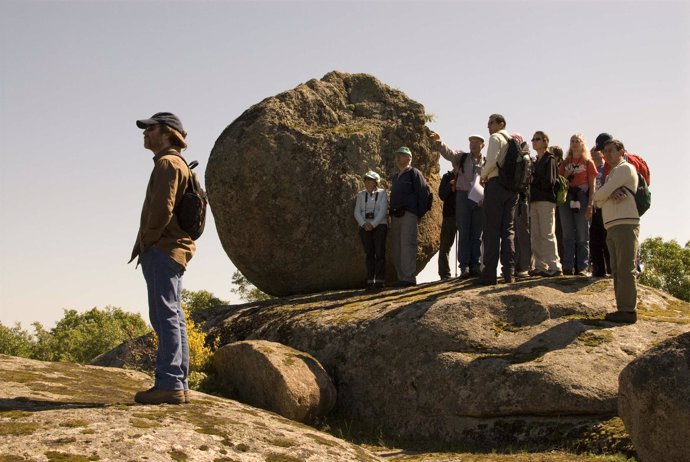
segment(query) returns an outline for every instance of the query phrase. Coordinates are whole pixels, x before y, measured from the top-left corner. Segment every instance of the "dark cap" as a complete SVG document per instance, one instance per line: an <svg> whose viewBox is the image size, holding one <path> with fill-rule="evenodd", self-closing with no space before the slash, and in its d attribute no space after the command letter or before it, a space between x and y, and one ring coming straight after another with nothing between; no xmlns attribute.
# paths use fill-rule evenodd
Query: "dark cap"
<svg viewBox="0 0 690 462"><path fill-rule="evenodd" d="M144 129L150 126L162 124L166 125L176 130L186 139L187 133L184 129L180 120L177 116L169 112L160 112L155 114L148 119L136 120L137 128Z"/></svg>
<svg viewBox="0 0 690 462"><path fill-rule="evenodd" d="M607 133L602 133L597 136L597 137L595 141L596 145L594 149L598 151L603 151L605 143L613 139L612 135L611 135Z"/></svg>

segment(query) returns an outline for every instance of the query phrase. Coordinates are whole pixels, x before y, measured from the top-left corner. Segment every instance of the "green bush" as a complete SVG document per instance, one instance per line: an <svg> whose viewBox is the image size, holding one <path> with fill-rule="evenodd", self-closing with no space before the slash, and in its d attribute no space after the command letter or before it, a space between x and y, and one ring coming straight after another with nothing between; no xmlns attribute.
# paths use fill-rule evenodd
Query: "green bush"
<svg viewBox="0 0 690 462"><path fill-rule="evenodd" d="M682 248L675 239L664 243L661 237L647 238L641 245L641 260L645 268L640 277L640 283L663 290L682 300L690 302L690 240Z"/></svg>

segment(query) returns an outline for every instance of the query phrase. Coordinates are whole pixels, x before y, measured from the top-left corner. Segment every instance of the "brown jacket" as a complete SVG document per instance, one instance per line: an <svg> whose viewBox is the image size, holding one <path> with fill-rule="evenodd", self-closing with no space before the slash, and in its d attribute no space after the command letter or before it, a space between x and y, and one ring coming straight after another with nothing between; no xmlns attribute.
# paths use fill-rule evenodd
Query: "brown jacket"
<svg viewBox="0 0 690 462"><path fill-rule="evenodd" d="M186 232L182 230L173 211L180 200L185 191L189 176L189 169L177 150L170 148L165 148L154 156L154 168L151 174L141 214L140 226L132 253L130 262L148 248L154 246L164 251L176 262L185 267L195 252L195 243Z"/></svg>

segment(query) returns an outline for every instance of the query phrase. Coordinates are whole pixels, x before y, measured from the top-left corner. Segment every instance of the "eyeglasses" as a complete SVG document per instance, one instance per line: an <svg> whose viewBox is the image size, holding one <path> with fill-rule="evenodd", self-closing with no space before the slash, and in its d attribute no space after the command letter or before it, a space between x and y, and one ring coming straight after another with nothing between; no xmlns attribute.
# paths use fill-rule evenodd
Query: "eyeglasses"
<svg viewBox="0 0 690 462"><path fill-rule="evenodd" d="M530 141L534 142L537 141L543 141L543 139L541 138L534 138Z"/></svg>

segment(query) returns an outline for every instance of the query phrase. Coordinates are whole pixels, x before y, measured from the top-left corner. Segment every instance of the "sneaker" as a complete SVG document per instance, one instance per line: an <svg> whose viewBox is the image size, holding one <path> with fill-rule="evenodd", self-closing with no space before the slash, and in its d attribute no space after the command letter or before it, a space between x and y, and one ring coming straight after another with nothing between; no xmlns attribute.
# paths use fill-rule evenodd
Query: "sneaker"
<svg viewBox="0 0 690 462"><path fill-rule="evenodd" d="M615 323L630 324L634 324L637 320L637 315L635 311L618 311L614 312L605 314L605 320L611 322Z"/></svg>
<svg viewBox="0 0 690 462"><path fill-rule="evenodd" d="M183 404L187 402L184 390L173 390L161 389L153 387L148 390L137 392L134 398L135 402L142 404Z"/></svg>
<svg viewBox="0 0 690 462"><path fill-rule="evenodd" d="M530 270L528 273L529 276L535 276L539 277L539 276L543 277L546 272L547 271L532 269L534 270Z"/></svg>
<svg viewBox="0 0 690 462"><path fill-rule="evenodd" d="M558 277L563 276L563 271L559 270L554 270L552 271L548 271L542 272L542 276L545 277Z"/></svg>
<svg viewBox="0 0 690 462"><path fill-rule="evenodd" d="M461 279L466 279L471 277L471 273L469 268L468 267L464 267L466 268L463 268L459 277Z"/></svg>
<svg viewBox="0 0 690 462"><path fill-rule="evenodd" d="M586 269L580 269L582 270L577 270L575 274L577 276L585 277L589 277L590 276L590 272L589 274Z"/></svg>
<svg viewBox="0 0 690 462"><path fill-rule="evenodd" d="M528 271L519 271L521 272L516 272L515 276L520 279L527 278L531 275L530 274Z"/></svg>

